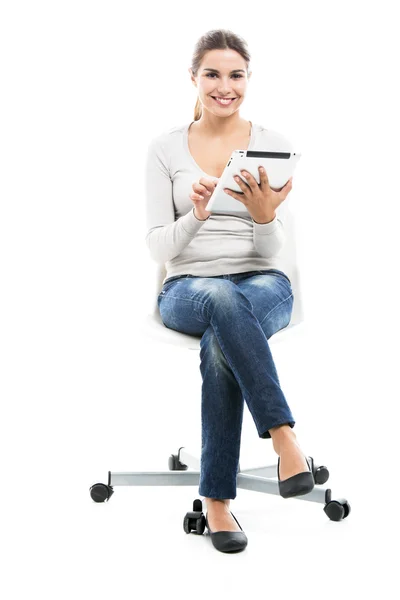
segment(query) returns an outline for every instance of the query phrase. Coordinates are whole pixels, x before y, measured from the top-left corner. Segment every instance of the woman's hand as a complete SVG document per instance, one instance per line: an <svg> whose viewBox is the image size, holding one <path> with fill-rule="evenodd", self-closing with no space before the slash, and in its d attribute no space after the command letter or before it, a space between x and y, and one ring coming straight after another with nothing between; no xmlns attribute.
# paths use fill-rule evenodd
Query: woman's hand
<svg viewBox="0 0 400 600"><path fill-rule="evenodd" d="M203 220L207 219L212 213L204 208L208 203L212 193L214 190L218 182L218 179L214 180L202 177L198 182L194 182L192 185L194 192L189 196L195 206L195 215L198 219Z"/></svg>
<svg viewBox="0 0 400 600"><path fill-rule="evenodd" d="M224 192L230 195L244 204L254 221L258 223L267 223L271 221L275 218L275 210L286 198L292 187L292 178L278 191L273 190L270 186L267 174L263 167L259 167L260 179L260 184L258 184L254 177L242 169L241 174L247 178L247 184L238 176L233 177L243 191L243 195L224 187Z"/></svg>

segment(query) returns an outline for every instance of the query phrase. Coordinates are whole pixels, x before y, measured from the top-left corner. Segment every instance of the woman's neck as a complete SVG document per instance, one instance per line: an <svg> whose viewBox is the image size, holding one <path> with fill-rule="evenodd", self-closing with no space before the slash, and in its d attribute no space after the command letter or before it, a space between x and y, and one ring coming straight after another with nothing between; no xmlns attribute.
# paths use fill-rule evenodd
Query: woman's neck
<svg viewBox="0 0 400 600"><path fill-rule="evenodd" d="M208 118L202 115L200 119L191 124L190 128L198 132L203 136L215 139L225 139L241 135L246 135L251 136L252 123L244 119L235 119L235 121L228 118L224 119L216 118Z"/></svg>

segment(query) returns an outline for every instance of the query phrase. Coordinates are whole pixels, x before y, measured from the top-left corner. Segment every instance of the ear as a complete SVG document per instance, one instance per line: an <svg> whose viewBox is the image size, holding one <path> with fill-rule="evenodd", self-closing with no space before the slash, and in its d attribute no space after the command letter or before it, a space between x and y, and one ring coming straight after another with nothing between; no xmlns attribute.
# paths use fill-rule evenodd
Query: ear
<svg viewBox="0 0 400 600"><path fill-rule="evenodd" d="M191 67L189 67L188 70L190 74L190 77L191 81L196 88L197 86L196 81L194 77L193 72Z"/></svg>

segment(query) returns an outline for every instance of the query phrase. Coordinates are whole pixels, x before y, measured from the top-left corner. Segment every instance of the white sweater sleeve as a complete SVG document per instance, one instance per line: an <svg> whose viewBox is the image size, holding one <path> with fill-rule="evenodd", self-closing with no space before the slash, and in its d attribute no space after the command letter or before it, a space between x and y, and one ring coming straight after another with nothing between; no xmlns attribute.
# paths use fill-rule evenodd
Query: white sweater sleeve
<svg viewBox="0 0 400 600"><path fill-rule="evenodd" d="M190 242L205 222L196 218L194 214L194 206L187 214L180 217L175 221L175 215L173 199L172 182L170 175L165 150L159 137L152 140L148 148L145 169L145 180L147 233L145 239L152 259L159 263L165 263L178 255Z"/></svg>
<svg viewBox="0 0 400 600"><path fill-rule="evenodd" d="M278 213L279 207L277 208L275 217L271 222L263 224L257 223L252 219L253 225L253 243L256 251L264 258L270 258L277 254L284 245L286 237L283 222L279 217ZM283 203L287 201L287 197L283 202Z"/></svg>

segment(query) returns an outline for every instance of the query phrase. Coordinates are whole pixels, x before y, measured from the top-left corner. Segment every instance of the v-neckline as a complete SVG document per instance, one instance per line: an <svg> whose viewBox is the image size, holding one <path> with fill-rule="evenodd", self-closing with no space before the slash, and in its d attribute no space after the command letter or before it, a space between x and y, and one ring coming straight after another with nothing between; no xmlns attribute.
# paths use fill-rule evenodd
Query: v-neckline
<svg viewBox="0 0 400 600"><path fill-rule="evenodd" d="M192 121L188 124L187 124L184 130L184 146L187 153L191 161L196 167L200 171L205 175L210 178L217 178L216 176L206 173L198 164L195 160L189 149L188 134L189 129L192 123L196 121ZM250 140L248 146L245 150L251 150L254 142L255 136L255 128L254 124L250 120L251 126L251 131Z"/></svg>

